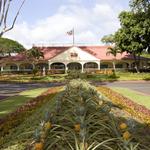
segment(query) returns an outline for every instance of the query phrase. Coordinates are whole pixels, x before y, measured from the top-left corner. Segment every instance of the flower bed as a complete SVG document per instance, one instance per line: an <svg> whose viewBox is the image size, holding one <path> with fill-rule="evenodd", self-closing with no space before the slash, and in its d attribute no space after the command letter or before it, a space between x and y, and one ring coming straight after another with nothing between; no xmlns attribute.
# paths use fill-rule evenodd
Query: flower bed
<svg viewBox="0 0 150 150"><path fill-rule="evenodd" d="M26 149L35 150L42 150L55 149L59 150L63 149L68 150L72 149L73 150L86 150L90 149L109 150L107 149L116 150L127 150L132 148L138 150L149 150L149 145L144 145L137 140L136 136L132 134L131 127L126 123L124 119L114 116L111 111L113 105L109 102L103 99L102 95L97 92L95 88L91 86L87 83L80 80L73 80L66 86L65 90L58 95L55 99L55 105L54 110L50 110L46 112L44 120L41 120L41 124L39 126L35 131L35 133L32 142L30 140L30 144L27 145Z"/></svg>
<svg viewBox="0 0 150 150"><path fill-rule="evenodd" d="M39 96L35 98L34 98L20 107L15 111L11 113L4 117L5 118L0 119L0 137L2 137L6 134L10 134L8 133L12 130L11 129L19 125L24 119L30 115L39 107L53 97L63 88L61 87L53 87L55 88L51 88Z"/></svg>
<svg viewBox="0 0 150 150"><path fill-rule="evenodd" d="M116 92L107 87L98 87L97 90L101 92L103 94L114 103L122 107L122 108L133 116L137 118L138 119L139 119L150 126L150 110L145 107L145 106L138 104Z"/></svg>

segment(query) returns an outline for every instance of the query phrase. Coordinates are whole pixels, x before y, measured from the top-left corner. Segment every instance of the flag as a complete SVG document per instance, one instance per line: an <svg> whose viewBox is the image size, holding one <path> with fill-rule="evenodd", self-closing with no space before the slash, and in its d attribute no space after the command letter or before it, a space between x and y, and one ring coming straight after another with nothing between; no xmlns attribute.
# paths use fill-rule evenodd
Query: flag
<svg viewBox="0 0 150 150"><path fill-rule="evenodd" d="M67 32L67 35L71 36L72 34L73 36L73 30L71 30Z"/></svg>

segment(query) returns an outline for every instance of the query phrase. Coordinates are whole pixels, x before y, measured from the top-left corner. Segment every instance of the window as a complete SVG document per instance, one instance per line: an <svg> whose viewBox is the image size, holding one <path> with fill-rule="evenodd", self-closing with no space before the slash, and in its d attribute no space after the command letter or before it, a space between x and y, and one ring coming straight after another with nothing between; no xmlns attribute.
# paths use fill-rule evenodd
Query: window
<svg viewBox="0 0 150 150"><path fill-rule="evenodd" d="M116 64L115 67L118 68L123 68L123 64Z"/></svg>
<svg viewBox="0 0 150 150"><path fill-rule="evenodd" d="M108 68L108 64L101 64L100 68L105 69L103 68Z"/></svg>

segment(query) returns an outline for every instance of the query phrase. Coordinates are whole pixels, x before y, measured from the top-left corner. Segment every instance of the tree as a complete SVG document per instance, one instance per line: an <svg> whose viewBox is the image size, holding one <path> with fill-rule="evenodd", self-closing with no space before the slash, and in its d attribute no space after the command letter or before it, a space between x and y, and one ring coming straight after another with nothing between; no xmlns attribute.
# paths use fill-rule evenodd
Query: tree
<svg viewBox="0 0 150 150"><path fill-rule="evenodd" d="M101 41L107 45L113 45L111 44L115 43L114 35L112 34L108 35L104 35L106 36L102 37Z"/></svg>
<svg viewBox="0 0 150 150"><path fill-rule="evenodd" d="M10 7L12 3L13 0L0 0L0 37L4 36L2 35L9 31L13 29L17 19L19 15L23 5L24 5L24 4L26 0L23 0L15 16L14 17L13 22L12 20L12 24L8 24L8 18L10 11Z"/></svg>
<svg viewBox="0 0 150 150"><path fill-rule="evenodd" d="M4 56L5 55L9 55L9 56L13 53L19 53L24 51L25 49L21 44L16 41L10 39L4 38L0 38L0 54Z"/></svg>
<svg viewBox="0 0 150 150"><path fill-rule="evenodd" d="M130 0L130 7L133 9L131 10L137 11L135 12L142 11L147 12L150 8L150 0Z"/></svg>
<svg viewBox="0 0 150 150"><path fill-rule="evenodd" d="M149 43L150 39L150 0L130 0L130 5L134 14L137 14L134 16L136 16L139 21L140 21L143 26L144 27L140 29L143 31L143 35L141 35L144 41L145 41L146 49L147 52L150 53L150 41Z"/></svg>
<svg viewBox="0 0 150 150"><path fill-rule="evenodd" d="M115 36L112 34L108 34L110 35L105 35L101 40L102 42L108 45L112 45L110 48L109 46L107 50L109 51L105 54L107 55L111 55L110 54L114 56L115 58L113 61L113 69L115 74L116 70L115 65L115 60L118 52L119 54L120 52L119 48L115 45Z"/></svg>
<svg viewBox="0 0 150 150"><path fill-rule="evenodd" d="M27 57L32 58L36 59L34 60L39 60L40 58L44 58L44 56L43 52L41 52L38 48L34 47L30 49L27 51Z"/></svg>
<svg viewBox="0 0 150 150"><path fill-rule="evenodd" d="M113 61L113 69L115 74L116 71L115 62L117 54L121 52L120 51L118 47L114 46L115 47L109 47L107 52L106 55L110 55L110 54L114 56L115 58Z"/></svg>
<svg viewBox="0 0 150 150"><path fill-rule="evenodd" d="M33 62L34 65L40 58L44 58L44 53L39 50L38 48L34 47L32 47L32 48L26 51L26 55L29 60ZM33 75L35 76L38 71L37 67L36 69L35 67L33 70ZM45 72L43 74L45 77Z"/></svg>
<svg viewBox="0 0 150 150"><path fill-rule="evenodd" d="M144 22L143 24L143 19L142 15L133 13L134 12L126 12L124 11L119 15L121 27L115 34L115 40L117 45L121 50L122 52L126 51L128 53L132 54L134 56L135 62L135 67L138 73L139 71L139 62L140 60L136 57L137 55L139 59L141 54L147 47L146 42L144 38L145 34L146 34L144 29L143 31Z"/></svg>

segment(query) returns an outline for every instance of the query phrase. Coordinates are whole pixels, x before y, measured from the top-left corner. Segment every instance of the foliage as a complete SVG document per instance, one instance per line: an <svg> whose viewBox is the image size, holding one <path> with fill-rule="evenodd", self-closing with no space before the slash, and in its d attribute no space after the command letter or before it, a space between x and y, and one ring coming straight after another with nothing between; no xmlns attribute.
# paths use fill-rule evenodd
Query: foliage
<svg viewBox="0 0 150 150"><path fill-rule="evenodd" d="M44 53L39 50L38 48L34 47L30 49L27 51L27 56L30 58L35 58L37 60L41 59L39 58L44 58Z"/></svg>
<svg viewBox="0 0 150 150"><path fill-rule="evenodd" d="M25 75L19 74L21 75L15 74L11 74L7 75L1 75L0 80L2 82L7 82L11 83L9 82L20 83L26 83L35 82L33 83L38 82L36 83L40 82L38 83L43 82L58 82L65 81L65 76L67 75L63 74L52 75L42 76L38 76L38 75L34 77L32 76L34 75L27 74L29 75Z"/></svg>
<svg viewBox="0 0 150 150"><path fill-rule="evenodd" d="M133 116L134 116L139 119L146 123L146 124L150 126L150 110L145 107L146 106L140 105L138 104L116 92L107 87L98 87L97 89L107 97L110 99L111 99L112 102L120 106L125 110L128 112Z"/></svg>
<svg viewBox="0 0 150 150"><path fill-rule="evenodd" d="M112 47L109 47L107 50L107 51L106 55L110 55L110 54L114 56L114 58L115 60L118 53L120 53L120 49L116 46ZM115 63L115 62L113 59L113 66L114 74L116 72Z"/></svg>
<svg viewBox="0 0 150 150"><path fill-rule="evenodd" d="M150 24L150 20L147 15L147 17L145 17L145 15L143 12L139 13L135 13L130 11L128 12L123 11L119 16L121 27L115 34L115 36L116 46L119 47L122 52L124 52L124 51L133 55L135 60L135 67L137 70L138 73L139 71L139 65L140 57L139 57L142 53L144 51L148 51L149 49L149 48L150 29L149 28ZM137 57L138 55L138 59Z"/></svg>
<svg viewBox="0 0 150 150"><path fill-rule="evenodd" d="M34 98L26 103L20 107L19 107L13 112L4 117L5 118L0 119L0 136L2 137L7 134L9 134L10 131L11 133L11 129L18 126L24 119L33 113L36 109L37 108L41 106L41 105L45 103L51 98L58 92L61 90L61 87L57 87L59 88L51 88L47 91L45 92L41 95L35 98Z"/></svg>
<svg viewBox="0 0 150 150"><path fill-rule="evenodd" d="M11 55L11 53L19 53L24 51L25 49L21 44L16 41L10 39L4 38L0 38L0 54L4 55L7 54Z"/></svg>
<svg viewBox="0 0 150 150"><path fill-rule="evenodd" d="M1 149L6 150L11 150L16 149L22 150L26 149L30 150L32 149L37 150L43 149L47 150L52 149L63 150L61 149L70 150L92 150L96 149L103 150L117 150L115 149L122 150L149 150L149 131L147 127L142 125L138 123L133 120L126 120L114 113L115 109L122 111L118 107L107 100L101 94L97 93L96 89L88 84L88 83L81 80L73 80L66 86L65 90L61 92L53 99L49 98L45 104L41 104L32 114L24 119L21 124L14 128L5 136L0 138Z"/></svg>
<svg viewBox="0 0 150 150"><path fill-rule="evenodd" d="M130 0L130 5L132 9L133 7L133 10L138 11L144 11L145 12L149 10L150 8L150 0Z"/></svg>
<svg viewBox="0 0 150 150"><path fill-rule="evenodd" d="M106 44L110 45L114 43L115 43L114 35L112 34L108 35L104 35L106 36L102 37L101 41Z"/></svg>
<svg viewBox="0 0 150 150"><path fill-rule="evenodd" d="M144 49L145 50L147 47L148 46L144 43L146 42L144 38L147 33L148 35L147 31L148 29L145 27L148 26L147 22L144 23L144 17L143 19L142 14L135 14L132 12L127 12L123 11L119 16L121 25L121 28L116 32L115 37L116 42L118 47L123 51L128 51L126 52L136 55L134 54L140 55Z"/></svg>
<svg viewBox="0 0 150 150"><path fill-rule="evenodd" d="M144 94L139 92L137 92L128 88L118 87L112 87L110 88L117 92L130 99L136 103L137 103L144 106L149 109L150 109L150 100L149 102L150 96L148 94Z"/></svg>
<svg viewBox="0 0 150 150"><path fill-rule="evenodd" d="M14 128L12 128L8 134L2 137L0 137L0 149L5 150L23 150L27 149L25 147L28 141L32 140L32 137L34 133L34 130L39 127L40 121L44 119L45 118L45 114L50 108L50 110L53 109L54 105L54 100L53 98L55 94L50 94L49 96L45 96L46 100L47 99L45 103L43 103L37 108L29 115L22 120L20 124L19 124Z"/></svg>
<svg viewBox="0 0 150 150"><path fill-rule="evenodd" d="M134 58L135 62L135 68L139 73L139 69L140 55L144 52L149 52L150 54L150 27L149 29L150 23L150 17L149 19L150 13L150 1L148 0L130 0L130 5L132 9L131 11L125 11L121 12L119 16L121 27L114 35L110 34L112 35L104 36L102 39L102 41L106 43L115 43L115 48L122 50L120 51L122 52L126 52L132 54Z"/></svg>
<svg viewBox="0 0 150 150"><path fill-rule="evenodd" d="M110 54L114 56L116 59L117 54L121 51L116 47L109 47L107 52L106 55L110 55Z"/></svg>
<svg viewBox="0 0 150 150"><path fill-rule="evenodd" d="M107 149L113 150L117 149L120 150L132 150L136 148L136 150L140 150L140 149L144 148L148 150L149 146L144 146L142 143L138 144L136 139L132 140L132 132L127 124L125 129L120 129L121 120L114 117L112 113L111 114L111 109L114 107L112 103L107 101L97 92L95 88L91 86L87 83L80 80L72 80L66 87L64 91L59 94L56 98L55 103L55 110L50 111L46 113L45 118L40 125L35 131L35 135L32 142L27 147L30 149L36 149L37 144L42 146L45 150L51 149L80 150L92 150L96 149L103 150L109 150ZM48 130L44 127L49 122L52 124Z"/></svg>
<svg viewBox="0 0 150 150"><path fill-rule="evenodd" d="M20 106L24 104L30 100L38 96L43 93L43 92L47 90L47 88L39 88L37 89L27 90L20 93L15 96L11 96L1 101L0 102L0 118L1 118L14 111Z"/></svg>
<svg viewBox="0 0 150 150"><path fill-rule="evenodd" d="M68 70L67 74L69 75L65 78L70 79L75 79L80 78L81 74L81 71L79 70Z"/></svg>

